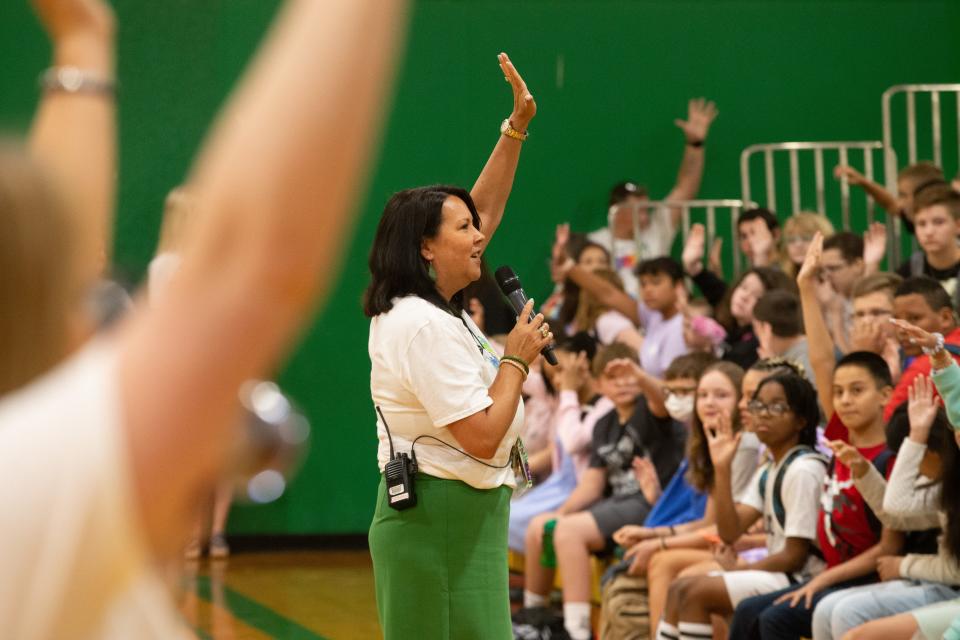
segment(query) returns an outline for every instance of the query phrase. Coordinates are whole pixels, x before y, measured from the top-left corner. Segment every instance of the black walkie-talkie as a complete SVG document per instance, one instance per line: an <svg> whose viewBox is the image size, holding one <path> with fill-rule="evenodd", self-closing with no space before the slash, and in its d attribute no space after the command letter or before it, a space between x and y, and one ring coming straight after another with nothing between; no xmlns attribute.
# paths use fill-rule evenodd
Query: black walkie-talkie
<svg viewBox="0 0 960 640"><path fill-rule="evenodd" d="M390 459L384 467L384 474L389 506L397 510L404 510L417 504L414 482L417 466L415 454L411 449L412 458L405 453L395 454L391 435L387 423L379 406L375 407L385 428L390 448Z"/></svg>

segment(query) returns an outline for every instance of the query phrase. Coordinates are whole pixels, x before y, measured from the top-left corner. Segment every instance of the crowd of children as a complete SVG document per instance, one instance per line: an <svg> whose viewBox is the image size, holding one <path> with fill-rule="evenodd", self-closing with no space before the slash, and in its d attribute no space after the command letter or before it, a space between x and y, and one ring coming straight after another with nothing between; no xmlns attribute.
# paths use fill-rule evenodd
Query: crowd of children
<svg viewBox="0 0 960 640"><path fill-rule="evenodd" d="M522 607L514 615L515 637L684 640L722 637L775 639L960 638L960 465L960 327L957 320L960 266L960 194L936 166L922 161L901 171L895 195L846 166L835 170L901 220L920 248L890 271L885 225L874 224L862 234L836 230L823 215L801 211L783 221L765 208L745 212L737 221L738 248L747 258L747 268L727 285L715 247L707 251L703 226L692 225L678 262L666 254L674 236L677 212L646 207L646 190L629 181L616 185L610 195L612 229L584 236L559 227L550 265L557 291L542 308L568 336L558 341L559 367L542 364L527 382L530 434L538 434L531 457L540 484L513 503L510 544L525 560ZM695 197L703 164L689 164L701 149L715 111L710 103L693 102L685 131L688 145L676 191ZM591 553L606 560L599 625L591 617L595 571ZM551 606L557 570L561 574L562 608ZM631 226L620 220L632 206L644 213Z"/></svg>

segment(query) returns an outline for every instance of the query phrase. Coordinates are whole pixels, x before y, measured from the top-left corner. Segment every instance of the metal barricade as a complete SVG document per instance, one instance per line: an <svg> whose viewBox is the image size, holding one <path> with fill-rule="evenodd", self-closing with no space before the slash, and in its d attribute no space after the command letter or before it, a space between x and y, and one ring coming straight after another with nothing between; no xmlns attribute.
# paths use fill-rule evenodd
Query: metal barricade
<svg viewBox="0 0 960 640"><path fill-rule="evenodd" d="M960 84L907 84L890 87L882 95L883 142L885 153L885 185L891 193L897 194L897 175L901 167L897 165L897 157L906 158L906 164L911 165L922 159L930 159L938 166L944 169L945 151L944 126L947 118L955 121L956 133L957 145L948 155L953 167L960 168ZM930 154L920 158L918 128L917 94L929 95L929 112ZM906 140L896 140L893 119L893 103L895 96L904 95L905 107L904 123L905 131L897 126L896 133L902 133ZM892 254L898 258L902 247L900 222L898 218L893 226L892 246L899 249ZM955 103L955 114L945 114L946 107L941 99L943 94L953 94ZM902 145L906 145L906 154L902 153ZM926 120L922 123L926 129Z"/></svg>
<svg viewBox="0 0 960 640"><path fill-rule="evenodd" d="M843 141L839 142L792 142L750 145L741 154L741 174L742 196L745 201L754 199L751 183L751 160L755 155L763 154L765 207L777 212L793 214L804 209L801 202L803 190L800 175L801 153L809 152L813 159L814 186L817 212L827 216L825 154L836 155L836 164L856 167L870 180L874 179L876 165L874 154L884 148L881 141ZM788 153L789 162L790 208L778 207L775 153ZM851 194L849 182L844 175L840 181L840 226L846 230L850 230ZM872 199L864 192L867 224L875 220L876 206ZM858 164L851 160L862 160Z"/></svg>
<svg viewBox="0 0 960 640"><path fill-rule="evenodd" d="M730 248L735 274L739 274L741 266L740 261L740 253L737 247L737 222L743 210L757 207L757 203L735 199L699 199L680 201L644 201L636 203L632 208L633 237L638 239L640 230L639 221L640 212L645 210L667 216L671 215L670 209L681 209L681 221L677 230L681 237L681 245L685 242L693 221L693 213L702 211L706 236L707 251L717 236L717 210L730 212L724 219L729 220L729 229L731 236ZM617 210L612 209L608 215L608 227L610 231L611 243L609 248L611 255L615 255L615 244L614 219ZM642 249L637 242L638 256Z"/></svg>

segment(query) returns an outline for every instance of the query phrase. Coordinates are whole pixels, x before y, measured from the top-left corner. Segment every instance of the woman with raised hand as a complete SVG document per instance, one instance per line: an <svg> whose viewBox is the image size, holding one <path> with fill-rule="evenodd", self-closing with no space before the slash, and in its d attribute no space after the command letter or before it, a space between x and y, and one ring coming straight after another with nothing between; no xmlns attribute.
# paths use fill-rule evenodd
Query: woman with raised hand
<svg viewBox="0 0 960 640"><path fill-rule="evenodd" d="M374 567L380 621L386 638L504 638L512 636L508 594L507 541L509 502L515 482L511 461L523 455L518 433L523 422L521 386L535 357L553 338L541 314L530 317L533 301L528 302L505 342L504 355L500 358L463 308L462 290L481 276L481 256L502 218L529 123L536 113L535 101L506 53L498 56L501 71L513 90L512 112L500 127L500 138L472 190L442 184L405 190L392 196L384 209L370 253L371 281L365 296L364 311L370 319L371 396L378 409L379 465L383 471L395 452L410 455L419 467L414 480L415 505L400 511L392 507L405 492L389 493L382 478L369 538Z"/></svg>
<svg viewBox="0 0 960 640"><path fill-rule="evenodd" d="M0 629L15 638L174 638L183 636L180 619L155 573L154 561L174 554L185 539L197 500L221 475L235 433L238 389L246 379L269 376L279 365L334 277L383 100L404 2L290 0L203 151L188 183L196 199L197 224L183 253L181 267L156 305L130 317L48 374L0 400L0 530ZM46 163L49 173L29 163L23 151L0 150L0 216L5 227L24 231L0 251L4 264L3 308L17 307L19 321L50 328L31 349L47 354L34 371L68 356L82 337L57 315L79 303L82 286L93 280L85 239L104 227L101 216L110 199L93 193L90 219L71 209L89 181L102 179L101 153L112 152L113 108L96 107L97 100L112 100L100 39L88 16L110 14L101 0L44 0L37 8L55 43L55 64L75 67L75 73L52 76L45 88L58 111L45 114L49 145L83 125L93 152L59 156L60 166ZM4 327L1 366L14 369L8 344L20 336ZM56 251L36 238L57 239ZM47 306L26 304L42 294Z"/></svg>

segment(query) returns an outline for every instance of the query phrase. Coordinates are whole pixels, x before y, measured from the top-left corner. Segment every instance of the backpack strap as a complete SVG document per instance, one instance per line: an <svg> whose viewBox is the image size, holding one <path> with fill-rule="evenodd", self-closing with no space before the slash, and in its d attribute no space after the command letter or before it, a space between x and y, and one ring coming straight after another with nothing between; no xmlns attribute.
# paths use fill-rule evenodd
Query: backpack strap
<svg viewBox="0 0 960 640"><path fill-rule="evenodd" d="M827 458L808 445L798 445L789 451L783 463L778 471L774 482L773 505L774 515L782 529L785 525L785 510L782 499L782 487L787 470L791 463L795 460L802 457L812 456L826 467L828 464Z"/></svg>

